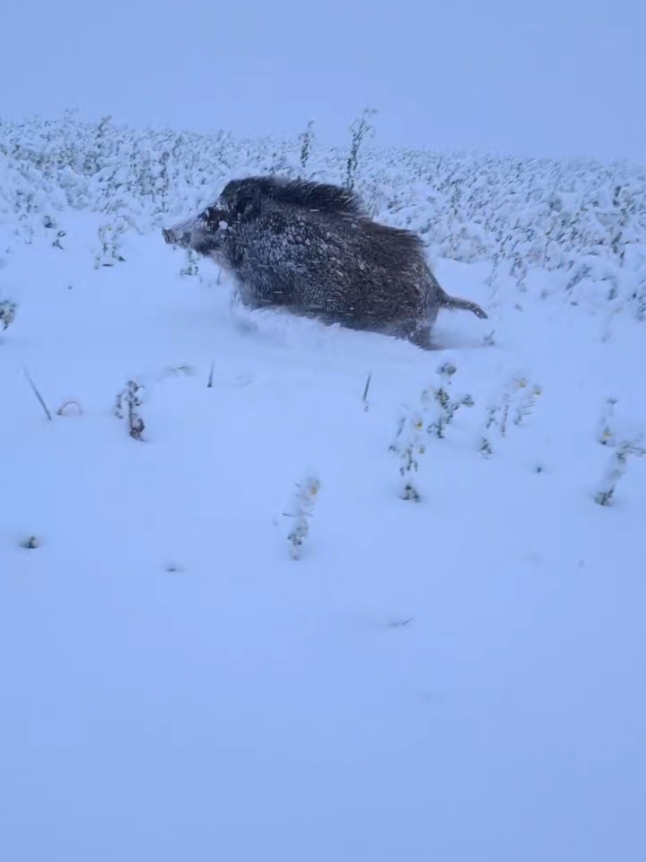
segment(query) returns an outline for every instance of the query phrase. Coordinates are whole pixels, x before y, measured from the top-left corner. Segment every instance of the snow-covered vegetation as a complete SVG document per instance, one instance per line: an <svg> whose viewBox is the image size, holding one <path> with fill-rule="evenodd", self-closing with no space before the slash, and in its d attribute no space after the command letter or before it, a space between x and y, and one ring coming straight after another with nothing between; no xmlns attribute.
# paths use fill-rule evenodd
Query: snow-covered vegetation
<svg viewBox="0 0 646 862"><path fill-rule="evenodd" d="M0 672L4 700L0 714L0 858L5 862L226 860L516 862L639 860L646 855L645 641L646 391L646 166L382 149L371 130L368 111L336 149L320 148L313 124L292 140L244 140L235 136L124 128L75 115L0 126ZM231 177L272 171L353 185L379 220L420 231L444 288L482 304L490 318L441 314L434 353L376 334L352 332L275 312L249 312L239 306L227 276L210 263L164 245L160 228L210 202Z"/></svg>

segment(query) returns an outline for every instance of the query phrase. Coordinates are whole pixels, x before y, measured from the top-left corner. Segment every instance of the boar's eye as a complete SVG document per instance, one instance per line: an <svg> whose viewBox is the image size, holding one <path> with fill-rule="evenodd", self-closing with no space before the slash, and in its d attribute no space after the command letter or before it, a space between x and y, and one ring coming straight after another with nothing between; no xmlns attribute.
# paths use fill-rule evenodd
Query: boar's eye
<svg viewBox="0 0 646 862"><path fill-rule="evenodd" d="M220 212L214 207L208 207L204 212L202 217L209 227L212 227L213 229L217 229L221 216Z"/></svg>
<svg viewBox="0 0 646 862"><path fill-rule="evenodd" d="M260 196L255 189L246 189L240 193L237 200L237 207L238 211L241 216L249 218L257 215L260 208Z"/></svg>
<svg viewBox="0 0 646 862"><path fill-rule="evenodd" d="M225 212L217 206L207 207L201 214L199 218L209 232L214 234L225 227L228 220Z"/></svg>

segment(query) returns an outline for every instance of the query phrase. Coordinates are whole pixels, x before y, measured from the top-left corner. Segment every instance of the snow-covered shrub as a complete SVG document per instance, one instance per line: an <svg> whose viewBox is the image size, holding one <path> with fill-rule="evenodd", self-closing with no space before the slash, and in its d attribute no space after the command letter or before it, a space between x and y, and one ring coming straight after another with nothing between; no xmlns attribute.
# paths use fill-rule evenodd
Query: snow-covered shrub
<svg viewBox="0 0 646 862"><path fill-rule="evenodd" d="M115 414L119 419L126 420L129 436L136 440L141 441L143 432L146 427L138 409L142 406L142 399L143 385L131 378L123 390L118 394L115 404Z"/></svg>

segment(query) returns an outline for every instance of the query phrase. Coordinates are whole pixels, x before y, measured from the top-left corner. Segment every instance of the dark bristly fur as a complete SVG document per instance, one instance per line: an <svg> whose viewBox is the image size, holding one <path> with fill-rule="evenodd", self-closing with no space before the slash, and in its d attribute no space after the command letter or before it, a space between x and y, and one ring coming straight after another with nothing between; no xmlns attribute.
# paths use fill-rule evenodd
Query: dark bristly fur
<svg viewBox="0 0 646 862"><path fill-rule="evenodd" d="M450 296L440 287L425 258L423 243L415 233L374 222L366 213L361 201L355 193L334 185L269 176L261 176L229 181L214 205L205 209L202 213L163 232L165 241L206 255L235 276L243 303L249 307L280 307L297 314L356 329L379 332L403 338L423 348L430 348L430 333L440 309L464 309L484 319L488 316L477 303Z"/></svg>
<svg viewBox="0 0 646 862"><path fill-rule="evenodd" d="M312 211L316 210L332 214L345 214L365 217L366 213L362 201L353 191L334 185L309 181L302 179L286 180L273 176L264 176L232 180L225 187L221 194L221 200L235 204L239 196L252 188L255 194L269 198L276 203L306 208Z"/></svg>

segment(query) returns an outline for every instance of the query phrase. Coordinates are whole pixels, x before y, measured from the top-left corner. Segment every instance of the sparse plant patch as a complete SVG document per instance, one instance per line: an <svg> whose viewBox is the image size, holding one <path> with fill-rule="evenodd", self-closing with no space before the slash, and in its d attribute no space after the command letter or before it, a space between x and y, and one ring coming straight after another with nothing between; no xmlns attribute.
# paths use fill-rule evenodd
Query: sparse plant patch
<svg viewBox="0 0 646 862"><path fill-rule="evenodd" d="M536 404L537 399L541 394L541 387L535 384L529 385L525 379L523 378L514 382L518 395L516 399L515 410L513 421L515 425L520 425L527 416L531 415Z"/></svg>
<svg viewBox="0 0 646 862"><path fill-rule="evenodd" d="M421 412L406 410L406 415L400 419L395 439L388 449L399 456L399 473L403 480L403 484L400 496L405 500L416 502L421 501L421 495L417 488L413 479L413 474L417 473L419 468L418 457L426 452L424 421Z"/></svg>
<svg viewBox="0 0 646 862"><path fill-rule="evenodd" d="M2 329L5 330L14 322L17 308L16 304L7 300L2 300L0 303L0 324L2 325Z"/></svg>
<svg viewBox="0 0 646 862"><path fill-rule="evenodd" d="M424 392L422 396L423 402L427 404L435 403L436 409L436 419L428 425L427 432L436 436L440 439L444 438L446 429L453 419L457 411L463 406L472 407L474 403L472 396L468 394L458 398L452 398L451 393L452 378L458 369L451 363L447 363L438 368L438 373L444 381L439 387L432 387Z"/></svg>
<svg viewBox="0 0 646 862"><path fill-rule="evenodd" d="M421 393L419 410L406 409L404 416L400 419L394 442L388 448L399 456L400 460L399 472L405 482L401 493L403 499L417 502L421 501L421 495L413 480L413 474L419 471L418 457L426 452L428 437L444 439L447 429L460 407L475 405L471 394L456 398L451 395L451 380L458 368L450 362L439 367L437 371L441 381L439 386L431 386ZM428 423L428 412L434 412L435 418Z"/></svg>
<svg viewBox="0 0 646 862"><path fill-rule="evenodd" d="M488 406L484 432L479 445L479 452L485 457L491 457L494 452L489 429L493 426L497 427L501 437L507 437L510 415L514 425L519 426L531 414L542 391L541 387L536 384L529 384L525 377L513 378L503 392L500 403Z"/></svg>
<svg viewBox="0 0 646 862"><path fill-rule="evenodd" d="M310 527L310 522L313 512L316 499L320 489L320 481L315 477L310 476L302 483L298 485L294 507L294 511L286 514L294 520L294 525L287 537L292 558L296 560L301 558L303 545L309 533Z"/></svg>

